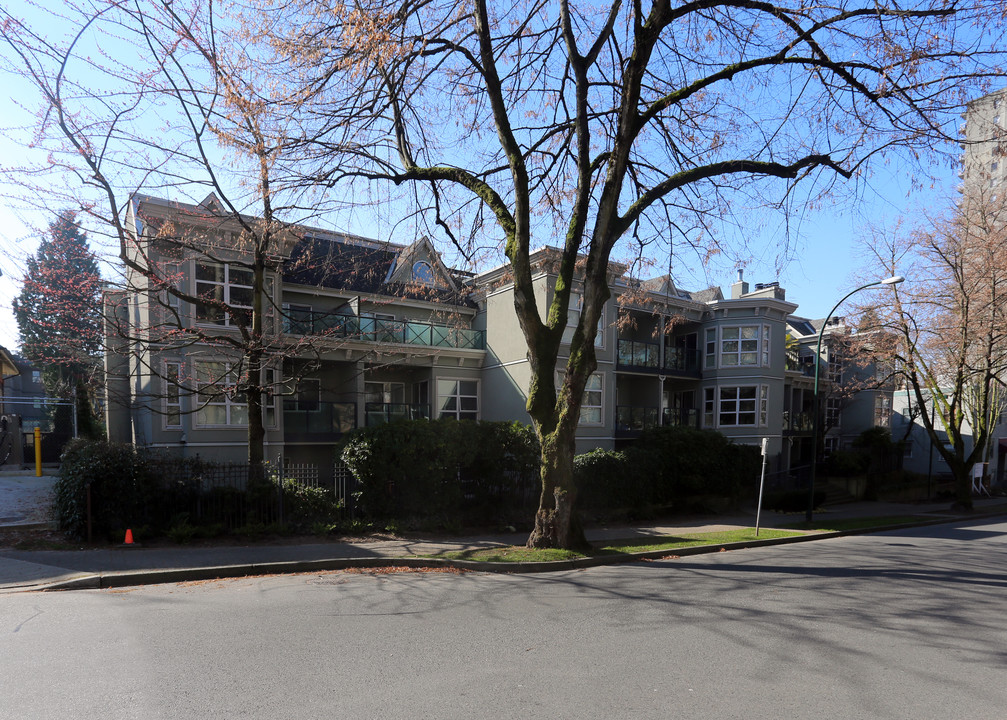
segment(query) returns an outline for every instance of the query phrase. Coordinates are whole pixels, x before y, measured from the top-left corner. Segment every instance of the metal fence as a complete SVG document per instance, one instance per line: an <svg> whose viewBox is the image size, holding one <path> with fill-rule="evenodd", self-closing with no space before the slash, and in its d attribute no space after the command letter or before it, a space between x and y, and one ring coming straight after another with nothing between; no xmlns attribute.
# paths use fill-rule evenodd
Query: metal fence
<svg viewBox="0 0 1007 720"><path fill-rule="evenodd" d="M2 397L0 403L0 467L15 467L35 463L35 428L40 430L41 461L46 464L57 463L67 442L77 435L77 409L74 402L41 397L33 398L18 398Z"/></svg>

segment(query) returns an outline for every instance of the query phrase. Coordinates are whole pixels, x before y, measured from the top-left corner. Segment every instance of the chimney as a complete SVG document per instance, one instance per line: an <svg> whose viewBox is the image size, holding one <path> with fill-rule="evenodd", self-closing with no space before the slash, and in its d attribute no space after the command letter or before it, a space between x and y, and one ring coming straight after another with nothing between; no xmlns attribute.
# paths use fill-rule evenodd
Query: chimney
<svg viewBox="0 0 1007 720"><path fill-rule="evenodd" d="M737 281L731 285L731 298L736 299L740 298L749 292L749 284L743 280L743 268L738 269Z"/></svg>

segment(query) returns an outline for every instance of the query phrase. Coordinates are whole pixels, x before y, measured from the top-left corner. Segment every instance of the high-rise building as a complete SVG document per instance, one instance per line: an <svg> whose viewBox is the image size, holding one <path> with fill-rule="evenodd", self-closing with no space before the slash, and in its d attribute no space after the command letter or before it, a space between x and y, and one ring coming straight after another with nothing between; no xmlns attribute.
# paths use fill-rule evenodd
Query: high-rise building
<svg viewBox="0 0 1007 720"><path fill-rule="evenodd" d="M962 163L960 174L963 192L970 186L977 191L993 189L1004 183L1007 166L1007 88L981 97L969 103L963 117L964 123L961 129Z"/></svg>

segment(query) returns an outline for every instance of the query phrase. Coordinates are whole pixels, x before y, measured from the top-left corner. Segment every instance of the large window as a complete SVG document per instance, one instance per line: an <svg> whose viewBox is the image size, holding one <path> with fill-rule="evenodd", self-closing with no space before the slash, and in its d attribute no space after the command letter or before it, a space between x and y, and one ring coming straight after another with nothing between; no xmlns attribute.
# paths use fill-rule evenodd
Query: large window
<svg viewBox="0 0 1007 720"><path fill-rule="evenodd" d="M234 264L219 264L197 261L195 267L196 295L207 301L196 305L196 320L203 324L214 324L228 326L236 324L236 320L221 304L225 305L236 311L246 324L250 324L253 301L253 271ZM267 277L264 287L264 314L271 315L272 306L270 301L272 288L271 280Z"/></svg>
<svg viewBox="0 0 1007 720"><path fill-rule="evenodd" d="M705 331L705 367L712 369L718 367L770 366L770 349L771 325L752 325L722 326L718 329L710 328Z"/></svg>
<svg viewBox="0 0 1007 720"><path fill-rule="evenodd" d="M244 392L238 385L239 378L233 367L223 362L196 362L197 401L199 405L196 415L196 423L201 426L248 426L248 408ZM262 399L263 409L263 424L267 427L276 427L275 387L275 370L265 369L263 373L263 384L265 388Z"/></svg>
<svg viewBox="0 0 1007 720"><path fill-rule="evenodd" d="M438 379L436 384L437 390L438 414L439 418L454 418L460 420L478 420L479 410L479 385L477 380L466 380Z"/></svg>
<svg viewBox="0 0 1007 720"><path fill-rule="evenodd" d="M753 385L751 386L726 386L704 389L704 427L764 427L768 425L768 409L769 389L768 385Z"/></svg>
<svg viewBox="0 0 1007 720"><path fill-rule="evenodd" d="M757 388L753 386L743 386L741 387L721 387L718 414L718 425L723 426L756 426L757 396Z"/></svg>

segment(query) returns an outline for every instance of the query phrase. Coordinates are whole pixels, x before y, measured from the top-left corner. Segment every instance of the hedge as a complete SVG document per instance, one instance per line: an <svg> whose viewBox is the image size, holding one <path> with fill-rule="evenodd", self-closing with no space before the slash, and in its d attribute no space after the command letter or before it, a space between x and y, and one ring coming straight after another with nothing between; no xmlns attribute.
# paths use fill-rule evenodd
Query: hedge
<svg viewBox="0 0 1007 720"><path fill-rule="evenodd" d="M517 423L476 422L440 419L432 420L399 421L356 430L345 440L341 457L357 480L356 495L357 508L371 518L396 520L412 525L458 529L463 526L508 522L520 517L529 495L537 486L539 453L537 440L532 428Z"/></svg>

